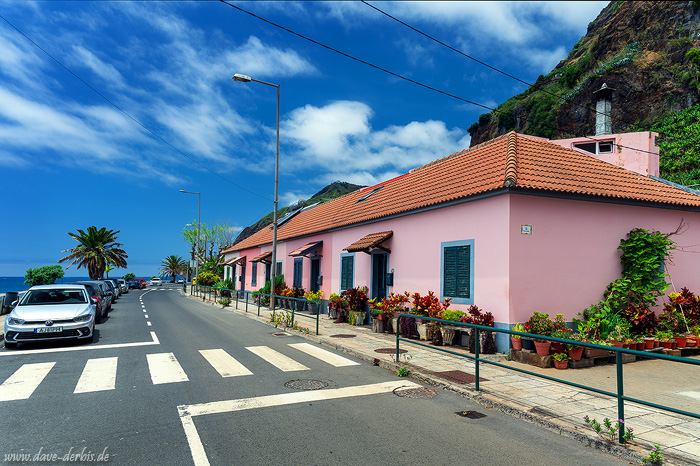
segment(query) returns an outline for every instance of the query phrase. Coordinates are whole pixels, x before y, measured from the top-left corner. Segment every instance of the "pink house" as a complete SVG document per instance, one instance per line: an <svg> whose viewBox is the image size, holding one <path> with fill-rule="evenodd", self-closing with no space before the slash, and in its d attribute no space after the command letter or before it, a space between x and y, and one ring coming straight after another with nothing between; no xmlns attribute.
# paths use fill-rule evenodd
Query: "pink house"
<svg viewBox="0 0 700 466"><path fill-rule="evenodd" d="M666 269L676 288L700 289L700 212L700 193L658 179L658 153L652 132L552 141L511 132L485 143L431 162L396 178L308 208L282 221L278 229L278 270L284 274L287 284L323 290L326 296L354 286L369 286L371 297L381 297L390 291L434 292L442 298L452 297L453 308L463 309L472 303L494 314L497 327L507 328L527 320L533 311L564 315L568 320L602 297L605 287L622 273L617 245L634 227L671 233L683 222L688 226L675 240L679 245ZM231 273L243 289L260 288L269 274L272 231L268 227L225 251ZM508 344L503 337L498 349L505 350ZM603 145L612 140L612 153Z"/></svg>

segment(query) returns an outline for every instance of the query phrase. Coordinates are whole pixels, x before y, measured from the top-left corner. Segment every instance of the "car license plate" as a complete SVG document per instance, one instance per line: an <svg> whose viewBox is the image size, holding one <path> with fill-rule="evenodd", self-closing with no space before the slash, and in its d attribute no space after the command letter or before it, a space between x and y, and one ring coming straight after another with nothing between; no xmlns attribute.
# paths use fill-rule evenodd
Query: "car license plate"
<svg viewBox="0 0 700 466"><path fill-rule="evenodd" d="M62 327L46 327L42 328L36 328L33 333L49 333L62 332Z"/></svg>

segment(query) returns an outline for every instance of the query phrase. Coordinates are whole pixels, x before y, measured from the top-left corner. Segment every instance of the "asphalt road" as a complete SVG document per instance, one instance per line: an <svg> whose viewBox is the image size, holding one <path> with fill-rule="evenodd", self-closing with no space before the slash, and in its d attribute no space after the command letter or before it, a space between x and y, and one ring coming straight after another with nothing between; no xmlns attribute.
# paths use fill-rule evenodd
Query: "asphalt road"
<svg viewBox="0 0 700 466"><path fill-rule="evenodd" d="M118 465L347 465L441 465L471 463L483 465L622 465L628 463L535 426L470 403L455 394L431 389L372 365L329 350L256 321L185 297L177 288L161 287L130 291L115 304L109 319L98 327L100 333L93 344L60 343L23 345L14 350L0 349L0 419L5 427L0 435L0 458L7 463L56 458L58 463L77 462L66 454L82 454L82 465L104 459ZM457 415L465 410L485 416L474 419Z"/></svg>

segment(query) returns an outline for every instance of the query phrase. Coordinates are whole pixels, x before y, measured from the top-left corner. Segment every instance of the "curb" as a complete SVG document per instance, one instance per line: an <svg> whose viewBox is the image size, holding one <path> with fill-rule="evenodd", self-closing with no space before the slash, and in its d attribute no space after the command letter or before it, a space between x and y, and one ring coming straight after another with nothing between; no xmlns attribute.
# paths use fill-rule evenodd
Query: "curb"
<svg viewBox="0 0 700 466"><path fill-rule="evenodd" d="M332 342L318 336L297 331L292 333L293 329L286 328L283 330L323 346L331 348L361 360L374 364L379 367L396 373L400 367L407 366L412 371L407 378L436 387L451 391L471 401L487 408L539 426L550 431L579 442L585 446L599 450L639 465L646 456L643 446L649 450L654 446L643 441L634 441L635 443L624 446L608 442L579 429L563 423L557 423L513 405L491 393L485 392L482 388L479 393L472 389L455 385L426 373L423 369L409 363L400 364L379 359L370 354L346 347L341 343ZM664 450L664 464L683 466L688 465L688 459ZM245 317L251 318L274 328L278 328L270 323L267 319L254 313L230 307L230 311ZM196 297L185 294L185 296L200 302ZM218 307L216 303L211 304Z"/></svg>

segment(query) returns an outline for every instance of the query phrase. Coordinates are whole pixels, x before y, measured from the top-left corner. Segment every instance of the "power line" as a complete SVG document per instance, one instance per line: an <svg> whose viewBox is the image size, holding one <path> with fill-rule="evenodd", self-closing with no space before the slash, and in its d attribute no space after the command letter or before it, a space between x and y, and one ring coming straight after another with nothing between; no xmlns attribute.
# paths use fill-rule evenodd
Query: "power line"
<svg viewBox="0 0 700 466"><path fill-rule="evenodd" d="M377 65L351 55L328 45L322 43L274 22L255 14L240 7L232 4L227 0L219 0L220 2L273 26L283 30L289 33L340 55L378 70L400 79L441 94L461 101L473 105L489 110L495 114L499 114L503 111L483 104L477 103L448 92L433 87L406 77ZM617 147L631 149L640 152L656 155L656 153L642 149L626 146L619 144L615 144ZM579 136L582 138L597 142L599 140L589 136ZM510 77L526 84L528 83L519 79L502 72ZM483 64L489 68L496 69L489 65ZM530 120L523 117L526 122ZM551 94L559 99L555 94Z"/></svg>
<svg viewBox="0 0 700 466"><path fill-rule="evenodd" d="M0 14L0 18L3 20L27 40L65 70L100 97L153 136L174 150L199 166L223 180L238 188L264 200L272 201L272 199L268 198L239 185L216 172L184 152L159 135L112 101L88 83L44 49L8 20Z"/></svg>

